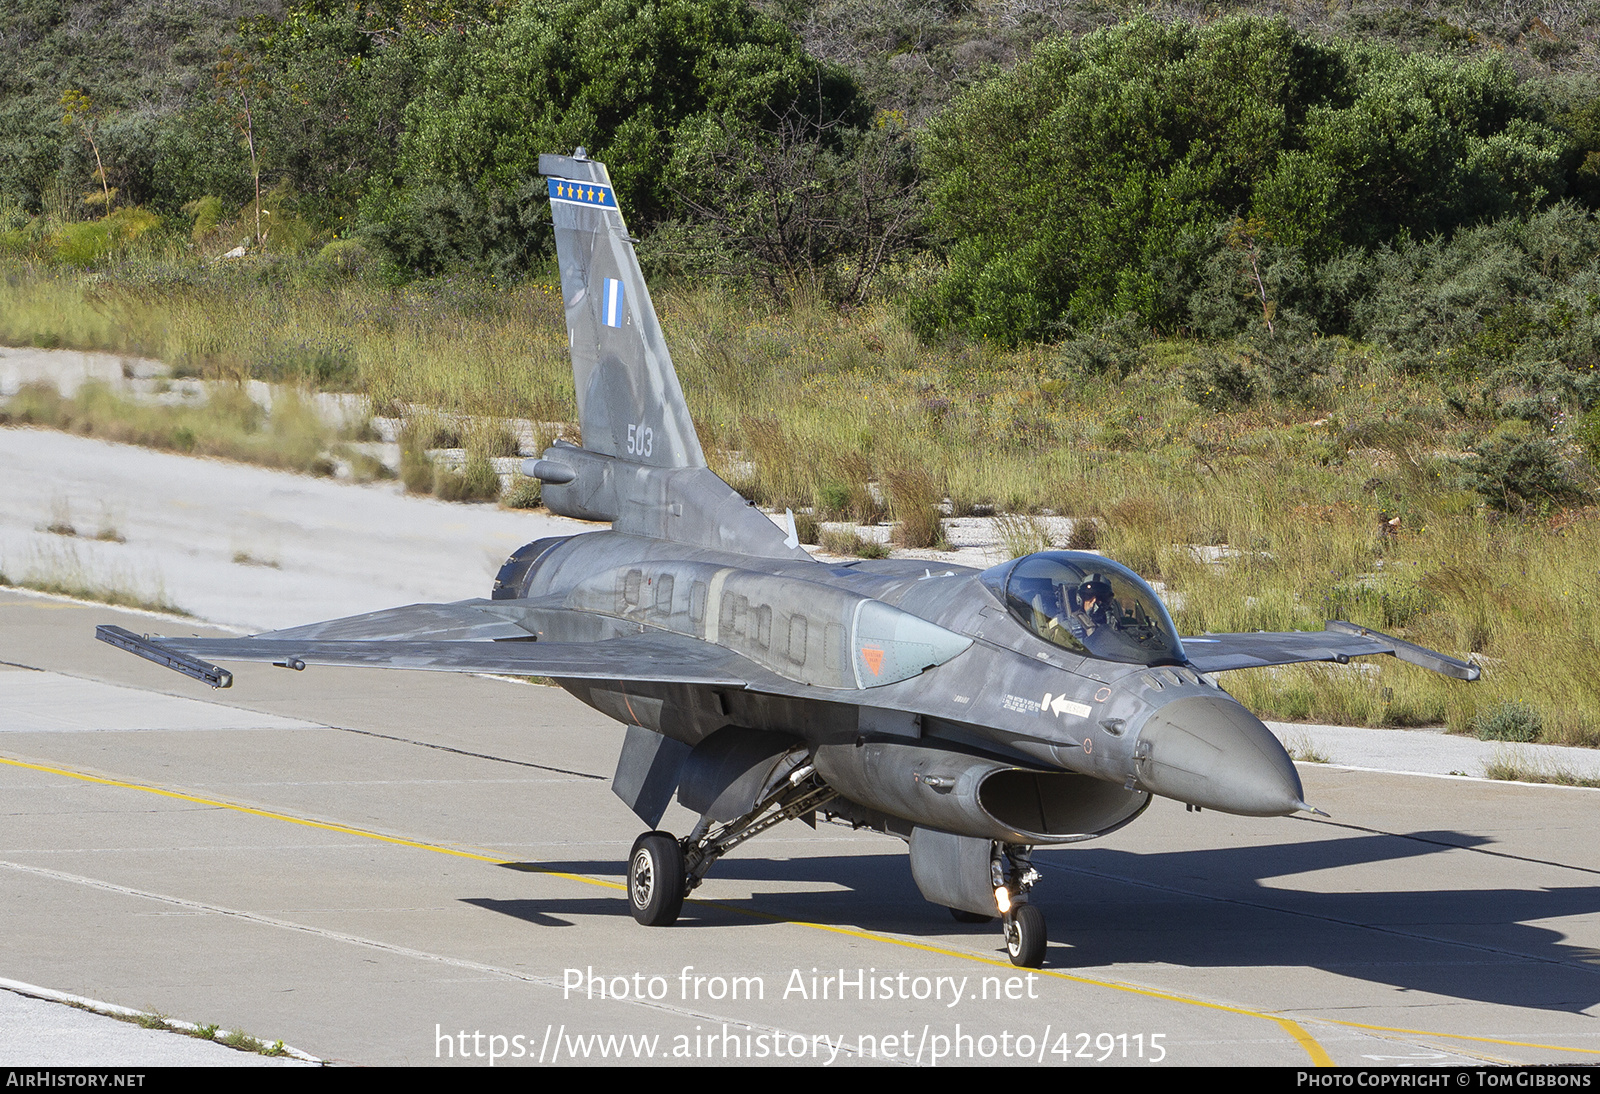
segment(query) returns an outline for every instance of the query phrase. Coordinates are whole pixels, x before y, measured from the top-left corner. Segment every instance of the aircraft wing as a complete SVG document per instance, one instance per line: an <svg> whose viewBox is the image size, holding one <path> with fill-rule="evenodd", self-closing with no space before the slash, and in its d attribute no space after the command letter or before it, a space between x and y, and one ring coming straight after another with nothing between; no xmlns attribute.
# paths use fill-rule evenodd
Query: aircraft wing
<svg viewBox="0 0 1600 1094"><path fill-rule="evenodd" d="M1452 677L1469 681L1479 679L1480 667L1345 621L1328 621L1323 631L1257 632L1200 635L1181 639L1190 663L1199 671L1214 672L1315 661L1347 662L1352 657L1385 654Z"/></svg>
<svg viewBox="0 0 1600 1094"><path fill-rule="evenodd" d="M231 686L233 675L210 661L266 662L299 669L311 664L490 673L561 678L691 683L743 688L757 667L734 652L678 635L658 632L582 641L543 641L523 631L520 638L448 640L380 637L366 640L282 637L288 631L246 638L177 638L141 636L116 626L104 625L97 628L98 639L219 688Z"/></svg>
<svg viewBox="0 0 1600 1094"><path fill-rule="evenodd" d="M493 601L481 599L450 603L421 603L254 635L255 640L285 640L369 641L391 639L447 641L524 639L541 632L540 620L551 610L559 610L559 597L546 600Z"/></svg>

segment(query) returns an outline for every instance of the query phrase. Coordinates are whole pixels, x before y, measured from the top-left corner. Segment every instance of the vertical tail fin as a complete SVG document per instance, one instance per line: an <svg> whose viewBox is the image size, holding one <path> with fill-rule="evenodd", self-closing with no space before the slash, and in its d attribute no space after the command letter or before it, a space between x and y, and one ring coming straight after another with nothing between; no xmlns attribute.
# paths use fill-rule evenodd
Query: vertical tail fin
<svg viewBox="0 0 1600 1094"><path fill-rule="evenodd" d="M575 156L540 155L539 170L547 178L584 448L625 461L661 468L703 468L707 465L604 164L586 158L581 148Z"/></svg>
<svg viewBox="0 0 1600 1094"><path fill-rule="evenodd" d="M787 536L766 516L714 474L707 465L604 164L586 158L581 149L572 157L541 155L540 172L547 176L584 449L553 447L528 471L546 482L543 498L552 511L582 519L611 521L615 531L691 545L774 558L809 559L793 533Z"/></svg>

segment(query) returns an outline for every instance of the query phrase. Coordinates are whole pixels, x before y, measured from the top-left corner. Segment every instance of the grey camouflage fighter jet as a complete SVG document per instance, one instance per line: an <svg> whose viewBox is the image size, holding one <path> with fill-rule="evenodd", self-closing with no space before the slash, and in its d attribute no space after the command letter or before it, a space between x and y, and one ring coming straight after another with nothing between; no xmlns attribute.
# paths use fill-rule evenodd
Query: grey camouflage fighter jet
<svg viewBox="0 0 1600 1094"><path fill-rule="evenodd" d="M1179 635L1160 597L1133 571L1093 553L1044 551L982 571L906 560L823 562L801 549L790 516L787 533L708 469L605 167L580 150L572 157L544 155L584 447L558 443L525 465L554 513L611 524L611 529L529 543L506 560L488 599L405 607L237 639L140 637L118 627L99 627L99 638L221 688L232 681L212 660L543 675L627 727L612 789L646 825L625 867L631 912L643 925L669 925L720 855L783 820L833 820L905 838L914 878L924 896L968 923L1002 918L1005 946L1016 965L1039 967L1046 953L1045 919L1028 895L1040 877L1029 859L1034 848L1096 838L1135 820L1157 793L1200 808L1271 817L1308 809L1294 764L1270 731L1206 675L1240 668L1387 654L1466 681L1477 678L1477 667L1341 621L1320 632ZM701 819L684 838L656 829L673 794Z"/></svg>

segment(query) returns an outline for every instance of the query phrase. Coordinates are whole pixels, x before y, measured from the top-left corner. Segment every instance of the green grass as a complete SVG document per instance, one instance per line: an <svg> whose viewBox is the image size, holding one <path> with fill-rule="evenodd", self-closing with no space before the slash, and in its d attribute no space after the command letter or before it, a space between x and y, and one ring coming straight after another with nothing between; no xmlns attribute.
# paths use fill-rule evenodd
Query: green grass
<svg viewBox="0 0 1600 1094"><path fill-rule="evenodd" d="M281 1039L269 1045L242 1031L231 1031L219 1038L220 1026L214 1023L192 1025L181 1021L177 1021L154 1009L132 1014L125 1011L108 1012L86 1003L69 1001L66 1005L151 1030L166 1031L222 1044L229 1047L266 1056L280 1056L288 1054L285 1044Z"/></svg>
<svg viewBox="0 0 1600 1094"><path fill-rule="evenodd" d="M261 1054L271 1054L265 1044L242 1030L232 1030L218 1039L220 1043L232 1048L243 1051ZM278 1051L281 1052L281 1043Z"/></svg>

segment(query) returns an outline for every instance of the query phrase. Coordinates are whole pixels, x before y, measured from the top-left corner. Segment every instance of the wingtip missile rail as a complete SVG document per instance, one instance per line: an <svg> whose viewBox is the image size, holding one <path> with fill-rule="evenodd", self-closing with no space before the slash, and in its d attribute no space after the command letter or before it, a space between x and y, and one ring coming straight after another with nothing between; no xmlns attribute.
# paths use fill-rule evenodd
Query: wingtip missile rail
<svg viewBox="0 0 1600 1094"><path fill-rule="evenodd" d="M96 639L203 682L216 689L229 688L233 682L232 673L206 661L171 650L147 636L141 636L116 625L99 625L96 629Z"/></svg>

